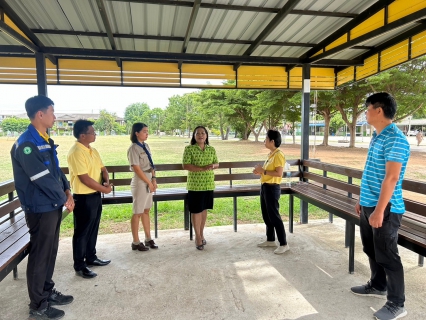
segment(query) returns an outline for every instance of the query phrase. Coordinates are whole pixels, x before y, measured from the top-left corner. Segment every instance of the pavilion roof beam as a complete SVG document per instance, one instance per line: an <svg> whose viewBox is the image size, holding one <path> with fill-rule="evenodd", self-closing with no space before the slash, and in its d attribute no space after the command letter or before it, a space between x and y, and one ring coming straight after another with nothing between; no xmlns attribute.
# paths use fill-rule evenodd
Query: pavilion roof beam
<svg viewBox="0 0 426 320"><path fill-rule="evenodd" d="M4 14L6 14L12 21L25 35L33 44L41 50L43 50L44 46L43 44L37 37L28 27L23 21L14 11L7 3L5 0L0 0L0 8ZM46 55L46 59L47 58L56 66L57 62L56 58L50 55Z"/></svg>
<svg viewBox="0 0 426 320"><path fill-rule="evenodd" d="M208 9L217 9L231 11L244 11L255 12L274 13L278 13L280 9L268 7L245 6L239 5L217 4L213 3L201 3L201 8ZM292 10L289 14L302 15L323 16L343 18L355 18L357 14L341 12L320 11L306 10ZM106 0L108 1L123 2L127 2L147 4L165 5L187 7L193 7L194 2L188 1L159 0L158 0Z"/></svg>
<svg viewBox="0 0 426 320"><path fill-rule="evenodd" d="M196 0L193 4L191 15L188 24L181 51L182 53L186 53L187 48L189 43L195 22L197 17L201 2L201 0Z"/></svg>
<svg viewBox="0 0 426 320"><path fill-rule="evenodd" d="M35 53L32 50L20 45L0 45L0 54L3 55L7 54L8 55L20 54L27 55L32 55Z"/></svg>
<svg viewBox="0 0 426 320"><path fill-rule="evenodd" d="M71 35L77 36L100 37L108 37L107 33L103 32L89 32L69 30L41 29L31 29L34 33L39 34ZM185 37L169 36L138 35L134 34L125 34L113 33L114 38L140 39L145 40L152 40L175 41L184 41ZM214 43L237 44L250 44L253 42L249 40L223 39L199 38L192 38L191 36L191 41L196 42ZM296 47L314 47L316 44L309 43L287 42L281 42L265 41L261 43L264 45L289 46Z"/></svg>
<svg viewBox="0 0 426 320"><path fill-rule="evenodd" d="M347 33L352 29L360 24L381 10L395 1L396 0L380 0L361 13L355 18L346 24L338 30L329 36L307 52L300 57L303 59L307 59L335 41Z"/></svg>
<svg viewBox="0 0 426 320"><path fill-rule="evenodd" d="M113 35L112 29L107 15L105 6L103 0L96 0L97 5L104 25L110 44L112 50L117 50L117 48ZM120 58L116 58L117 66L121 68L121 62Z"/></svg>
<svg viewBox="0 0 426 320"><path fill-rule="evenodd" d="M69 57L77 57L109 59L119 58L128 60L151 61L195 62L208 63L221 63L230 64L241 63L257 65L286 65L301 64L300 59L296 58L265 57L257 56L214 55L179 53L155 52L130 51L118 50L114 51L102 49L84 49L72 48L50 47L45 49L45 53L53 54L58 56ZM333 66L340 65L344 66L355 65L360 65L363 61L341 60L325 59L318 64L328 66Z"/></svg>
<svg viewBox="0 0 426 320"><path fill-rule="evenodd" d="M294 8L301 0L289 0L281 9L270 22L262 31L257 37L254 41L246 50L243 54L243 56L250 56L262 43L277 26L287 17ZM242 64L237 64L233 69L237 69Z"/></svg>
<svg viewBox="0 0 426 320"><path fill-rule="evenodd" d="M306 60L306 63L313 63L349 48L353 47L361 43L379 36L408 24L415 22L422 19L422 18L426 17L426 9L422 9L418 11L393 22L383 26L356 38L336 47L318 55Z"/></svg>
<svg viewBox="0 0 426 320"><path fill-rule="evenodd" d="M3 21L0 20L0 32L4 33L26 48L34 53L40 51L40 48L27 39L10 27Z"/></svg>

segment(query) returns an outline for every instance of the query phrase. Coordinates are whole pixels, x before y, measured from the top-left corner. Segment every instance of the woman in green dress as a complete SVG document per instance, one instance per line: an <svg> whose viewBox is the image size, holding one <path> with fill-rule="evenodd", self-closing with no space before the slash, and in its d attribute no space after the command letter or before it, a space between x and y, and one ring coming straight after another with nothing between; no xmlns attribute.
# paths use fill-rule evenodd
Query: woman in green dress
<svg viewBox="0 0 426 320"><path fill-rule="evenodd" d="M204 227L206 222L208 209L213 209L213 192L215 188L213 169L218 169L219 165L215 149L209 145L208 132L204 126L199 126L194 129L190 145L185 148L183 156L183 168L188 171L187 187L188 193L188 205L195 233L195 245L198 250L202 250L207 243L204 237Z"/></svg>

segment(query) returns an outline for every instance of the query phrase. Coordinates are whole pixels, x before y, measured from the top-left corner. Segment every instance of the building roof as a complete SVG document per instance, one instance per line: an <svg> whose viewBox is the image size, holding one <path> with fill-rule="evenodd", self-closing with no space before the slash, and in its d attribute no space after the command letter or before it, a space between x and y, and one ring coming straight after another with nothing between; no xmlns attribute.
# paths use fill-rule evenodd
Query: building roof
<svg viewBox="0 0 426 320"><path fill-rule="evenodd" d="M426 54L426 0L263 0L197 0L193 1L161 0L68 0L48 1L0 0L0 9L3 13L0 30L0 83L36 83L34 54L39 51L47 55L46 67L49 84L129 86L262 88L300 89L302 85L301 64L312 64L311 87L315 89L330 89L354 80L359 80L419 56Z"/></svg>
<svg viewBox="0 0 426 320"><path fill-rule="evenodd" d="M100 114L98 113L56 113L55 111L56 121L76 121L80 119L91 119L95 120L99 119ZM25 112L21 114L14 115L18 118L28 118L27 114ZM124 121L124 118L115 115L116 121Z"/></svg>

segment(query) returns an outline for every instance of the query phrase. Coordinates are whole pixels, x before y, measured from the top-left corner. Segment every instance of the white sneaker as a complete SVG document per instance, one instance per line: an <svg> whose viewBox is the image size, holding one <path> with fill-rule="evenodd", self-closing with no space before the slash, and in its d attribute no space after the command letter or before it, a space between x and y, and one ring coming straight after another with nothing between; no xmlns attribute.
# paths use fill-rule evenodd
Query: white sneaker
<svg viewBox="0 0 426 320"><path fill-rule="evenodd" d="M275 241L263 241L265 242L258 243L257 246L260 247L277 247L277 245Z"/></svg>
<svg viewBox="0 0 426 320"><path fill-rule="evenodd" d="M290 250L288 243L287 245L282 246L278 246L278 248L273 252L276 254L282 254L289 250Z"/></svg>

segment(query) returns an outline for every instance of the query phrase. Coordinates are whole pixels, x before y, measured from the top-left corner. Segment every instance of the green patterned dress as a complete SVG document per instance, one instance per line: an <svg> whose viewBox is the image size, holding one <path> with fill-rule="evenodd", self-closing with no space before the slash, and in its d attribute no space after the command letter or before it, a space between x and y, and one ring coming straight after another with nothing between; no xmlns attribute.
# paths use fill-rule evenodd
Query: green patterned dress
<svg viewBox="0 0 426 320"><path fill-rule="evenodd" d="M208 145L206 145L204 151L197 144L193 145L186 146L184 151L183 158L183 164L191 164L200 167L212 164L217 164L218 160L215 149ZM194 191L207 191L215 189L214 176L213 170L207 170L209 171L193 172L188 172L187 186L187 190Z"/></svg>

